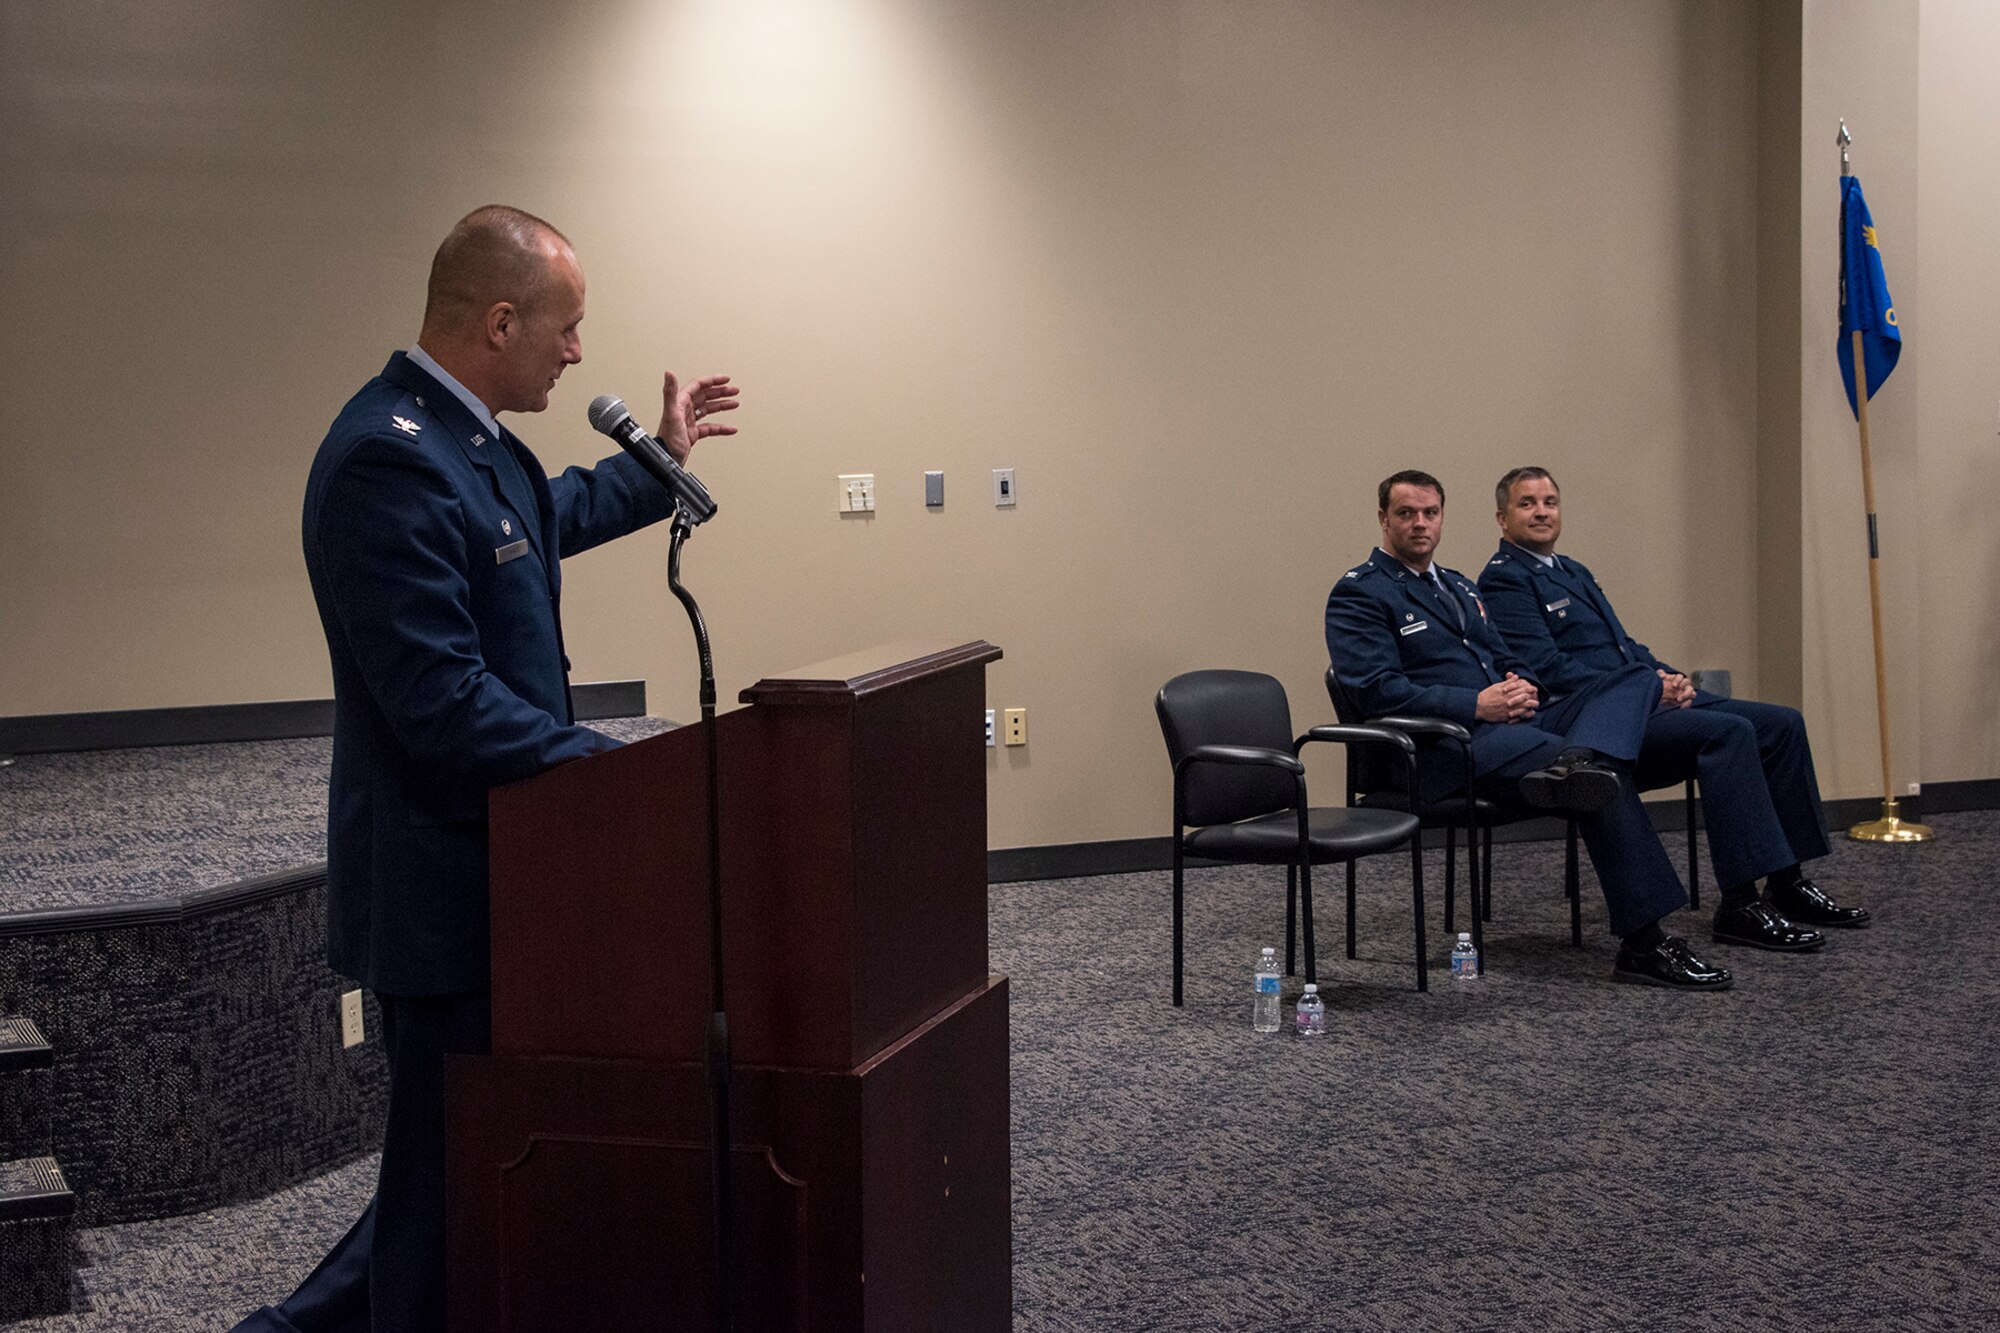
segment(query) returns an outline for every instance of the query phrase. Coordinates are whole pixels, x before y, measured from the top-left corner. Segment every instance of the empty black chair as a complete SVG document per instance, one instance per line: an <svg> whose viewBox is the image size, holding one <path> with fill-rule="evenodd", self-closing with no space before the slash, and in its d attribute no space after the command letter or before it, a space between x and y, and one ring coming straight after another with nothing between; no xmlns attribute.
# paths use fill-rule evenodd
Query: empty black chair
<svg viewBox="0 0 2000 1333"><path fill-rule="evenodd" d="M1188 856L1223 862L1287 866L1286 972L1296 972L1294 907L1303 913L1307 981L1317 981L1311 885L1311 865L1352 861L1408 843L1411 848L1418 990L1427 990L1420 827L1415 815L1392 810L1310 806L1299 750L1315 740L1382 749L1405 764L1414 783L1416 746L1406 734L1382 727L1323 725L1295 738L1283 685L1270 675L1236 670L1206 670L1179 675L1161 687L1155 703L1173 770L1173 1001L1182 1005L1184 860Z"/></svg>

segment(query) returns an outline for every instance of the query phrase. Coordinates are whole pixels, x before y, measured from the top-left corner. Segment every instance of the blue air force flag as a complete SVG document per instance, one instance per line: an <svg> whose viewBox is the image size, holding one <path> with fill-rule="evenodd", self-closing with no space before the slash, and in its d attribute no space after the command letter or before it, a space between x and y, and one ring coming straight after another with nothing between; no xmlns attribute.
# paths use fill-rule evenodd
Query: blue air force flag
<svg viewBox="0 0 2000 1333"><path fill-rule="evenodd" d="M1837 354L1850 407L1858 417L1852 332L1861 331L1867 372L1867 394L1871 399L1895 367L1902 346L1897 317L1887 285L1874 226L1857 176L1845 176L1841 182L1841 248L1840 327Z"/></svg>

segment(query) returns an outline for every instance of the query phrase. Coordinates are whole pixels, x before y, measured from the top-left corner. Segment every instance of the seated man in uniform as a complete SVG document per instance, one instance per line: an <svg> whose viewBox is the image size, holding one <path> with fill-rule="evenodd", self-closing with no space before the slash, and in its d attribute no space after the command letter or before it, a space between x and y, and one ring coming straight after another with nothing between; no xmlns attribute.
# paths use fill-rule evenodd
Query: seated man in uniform
<svg viewBox="0 0 2000 1333"><path fill-rule="evenodd" d="M1512 656L1487 621L1487 612L1469 579L1432 563L1442 524L1443 487L1427 473L1403 470L1377 488L1382 547L1335 582L1326 606L1325 633L1337 687L1362 715L1419 714L1448 719L1470 730L1476 792L1487 794L1516 787L1531 804L1574 812L1606 898L1612 931L1621 938L1613 980L1692 990L1723 990L1733 983L1728 971L1704 963L1686 942L1663 931L1660 921L1686 904L1686 892L1641 805L1631 773L1649 719L1659 706L1663 684L1652 670L1635 665L1609 673L1558 700L1546 697L1529 667ZM1462 761L1433 747L1421 755L1418 777L1425 799L1441 799L1463 783Z"/></svg>
<svg viewBox="0 0 2000 1333"><path fill-rule="evenodd" d="M1534 466L1508 471L1496 488L1497 517L1504 538L1477 583L1495 625L1511 650L1555 693L1586 688L1602 677L1640 665L1657 673L1666 705L1648 724L1636 771L1643 786L1699 778L1712 863L1723 896L1712 926L1715 941L1785 951L1814 950L1825 941L1817 927L1860 927L1871 919L1866 909L1841 905L1804 875L1801 863L1830 851L1803 717L1790 707L1720 697L1700 690L1628 634L1588 568L1554 552L1561 533L1560 490L1548 471Z"/></svg>

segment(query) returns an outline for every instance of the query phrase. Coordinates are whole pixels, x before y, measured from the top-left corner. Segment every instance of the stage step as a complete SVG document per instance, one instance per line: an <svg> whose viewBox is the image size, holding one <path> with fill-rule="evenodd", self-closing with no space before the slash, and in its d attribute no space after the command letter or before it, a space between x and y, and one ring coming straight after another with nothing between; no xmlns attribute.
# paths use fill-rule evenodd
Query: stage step
<svg viewBox="0 0 2000 1333"><path fill-rule="evenodd" d="M37 1068L47 1068L53 1065L53 1050L32 1019L16 1016L0 1017L0 1073Z"/></svg>
<svg viewBox="0 0 2000 1333"><path fill-rule="evenodd" d="M76 1199L54 1158L43 1156L0 1163L0 1320L61 1313L71 1310L74 1261Z"/></svg>
<svg viewBox="0 0 2000 1333"><path fill-rule="evenodd" d="M53 1051L33 1020L17 1016L0 1016L0 1162L33 1157L52 1152L52 1107Z"/></svg>
<svg viewBox="0 0 2000 1333"><path fill-rule="evenodd" d="M75 1197L55 1160L44 1156L0 1163L0 1221L43 1218L71 1215L75 1212Z"/></svg>

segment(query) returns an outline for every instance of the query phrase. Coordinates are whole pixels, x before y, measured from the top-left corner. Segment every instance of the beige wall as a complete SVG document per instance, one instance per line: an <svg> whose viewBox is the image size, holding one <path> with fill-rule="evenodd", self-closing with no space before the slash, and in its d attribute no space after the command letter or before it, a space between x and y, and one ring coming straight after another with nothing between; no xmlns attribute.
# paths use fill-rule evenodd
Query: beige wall
<svg viewBox="0 0 2000 1333"><path fill-rule="evenodd" d="M1759 6L1755 289L1757 398L1756 639L1760 697L1795 707L1803 706L1802 596L1804 560L1800 495L1803 344L1809 327L1825 328L1804 318L1800 260L1805 243L1800 100L1802 73L1802 5L1796 0L1765 0Z"/></svg>
<svg viewBox="0 0 2000 1333"><path fill-rule="evenodd" d="M1923 323L1905 336L1923 339L1919 426L1921 443L1911 535L1922 554L1920 660L1915 687L1922 700L1921 748L1925 781L1989 778L2000 772L2000 715L1992 705L1993 685L2000 680L2000 522L2000 373L2000 249L1993 236L2000 215L2000 93L1992 72L2000 44L2000 7L1983 0L1924 0L1919 36L1918 159L1923 207L1917 230L1925 273Z"/></svg>
<svg viewBox="0 0 2000 1333"><path fill-rule="evenodd" d="M742 435L697 458L724 511L690 546L685 573L710 614L724 699L761 674L893 637L985 637L1003 646L988 701L1030 708L1032 745L992 755L992 843L999 847L1163 833L1167 784L1150 696L1169 674L1209 664L1268 669L1286 682L1300 727L1325 717L1319 620L1327 585L1374 541L1372 484L1395 466L1427 466L1451 489L1444 561L1474 571L1491 548L1490 480L1515 461L1554 468L1570 502L1569 534L1655 649L1688 667L1731 666L1746 693L1759 683L1760 178L1758 12L1735 3L1086 3L1051 7L901 0L287 7L166 0L143 5L0 5L0 286L12 315L0 369L0 714L323 696L329 683L296 543L297 503L310 453L339 403L414 331L430 249L467 207L498 198L547 214L575 239L591 281L585 350L543 418L514 421L553 469L597 455L582 408L599 391L646 403L660 367L729 370L747 386ZM666 541L655 532L573 563L565 606L577 678L648 677L656 712L693 714L692 653L660 572ZM1952 776L1992 776L2000 763L1961 728L1910 734ZM1873 742L1819 690L1812 724L1842 774ZM834 514L834 475L875 471L881 508L865 520ZM991 467L1019 468L1021 507L997 512L986 499ZM1870 201L1891 237L1910 224L1872 172ZM1888 250L1899 305L1909 306L1916 256ZM922 508L922 469L946 470L944 511ZM1946 643L1956 681L1990 639ZM1954 97L1989 100L1967 53ZM1949 215L1972 250L1979 200ZM1808 211L1801 238L1833 229Z"/></svg>

